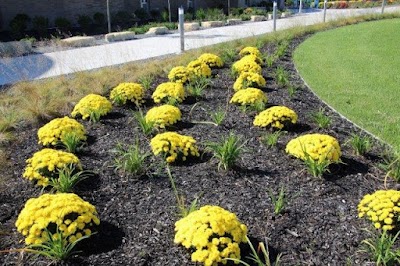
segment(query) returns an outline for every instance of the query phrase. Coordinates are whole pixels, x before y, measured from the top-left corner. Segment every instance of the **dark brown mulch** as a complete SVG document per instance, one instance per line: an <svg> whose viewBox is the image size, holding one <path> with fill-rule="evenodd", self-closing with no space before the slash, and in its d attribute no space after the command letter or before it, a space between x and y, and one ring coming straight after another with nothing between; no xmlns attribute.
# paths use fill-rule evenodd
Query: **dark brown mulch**
<svg viewBox="0 0 400 266"><path fill-rule="evenodd" d="M226 119L221 126L195 123L191 121L210 121L207 112L225 106L232 95L233 80L228 67L214 71L212 85L194 107L193 101L189 99L180 106L184 120L175 128L177 132L194 137L203 150L207 141L217 141L232 132L241 136L246 143L246 150L234 168L228 171L217 171L217 161L206 153L199 159L171 167L179 191L184 194L189 202L199 196L201 205L218 205L236 214L249 227L249 235L255 242L267 240L273 257L282 252L282 265L346 265L347 261L361 266L369 261L368 254L360 252L360 242L368 236L362 229L368 226L367 222L357 218L357 205L363 195L382 187L384 174L376 166L381 149L379 144L366 157L354 156L351 149L344 144L352 133L364 133L324 105L305 85L297 73L291 60L292 50L303 40L297 39L290 44L288 53L269 69L264 67L263 74L267 80L267 85L263 90L267 93L270 105L285 105L295 110L299 116L299 124L281 137L276 148L267 148L260 143L259 138L265 131L251 126L255 113L244 113L235 106L229 105ZM114 171L113 163L115 156L112 152L117 143L133 144L138 138L143 149L149 151L149 141L138 128L130 107L115 107L112 113L95 125L82 120L90 136L89 144L79 156L84 168L96 172L96 177L81 184L77 189L77 194L97 207L101 222L97 235L80 247L84 252L62 264L69 265L196 265L190 262L190 254L182 247L174 245L174 223L178 218L175 198L167 175L153 164L154 158L149 161L149 172L156 173L149 177L133 178ZM2 176L11 176L2 187L0 193L0 228L3 234L0 240L0 250L22 248L23 239L14 226L17 216L28 198L40 196L40 190L21 178L26 159L41 148L37 144L37 131L40 126L29 126L15 131L16 140L7 149L12 166L5 170ZM284 147L289 140L301 134L316 132L330 134L338 139L342 145L343 163L331 167L331 173L325 175L323 179L317 179L308 174L301 162L285 154ZM30 265L47 265L49 261L22 253L0 253L0 261L5 265L25 264ZM299 89L293 98L289 97L287 88L280 88L275 82L273 73L277 66L283 66L290 74L290 83ZM282 185L288 195L288 204L282 214L274 215L269 191L277 193ZM308 114L322 107L326 108L326 113L333 119L329 129L318 129ZM153 88L165 79L159 78L153 83ZM274 47L265 46L264 51L272 51ZM249 255L244 251L242 257Z"/></svg>

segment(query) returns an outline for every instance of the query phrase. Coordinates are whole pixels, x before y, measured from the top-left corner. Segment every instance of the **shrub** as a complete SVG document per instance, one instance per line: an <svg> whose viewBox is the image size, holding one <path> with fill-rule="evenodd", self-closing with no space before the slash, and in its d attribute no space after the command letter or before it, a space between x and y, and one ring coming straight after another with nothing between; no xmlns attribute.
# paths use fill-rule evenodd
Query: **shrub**
<svg viewBox="0 0 400 266"><path fill-rule="evenodd" d="M117 104L126 104L127 101L130 101L138 106L145 100L143 100L144 94L144 89L142 85L137 83L120 83L120 84L111 90L110 95L110 100Z"/></svg>
<svg viewBox="0 0 400 266"><path fill-rule="evenodd" d="M261 74L261 66L249 57L247 57L240 59L241 60L235 62L232 66L232 70L235 75L240 75L240 73L245 72L251 72Z"/></svg>
<svg viewBox="0 0 400 266"><path fill-rule="evenodd" d="M224 64L220 57L214 54L209 53L205 53L198 57L198 60L206 64L211 68L219 68L223 66Z"/></svg>
<svg viewBox="0 0 400 266"><path fill-rule="evenodd" d="M241 73L235 82L233 87L235 92L236 91L237 91L251 87L261 87L266 85L266 82L262 75L258 74L259 73L247 72L241 72Z"/></svg>
<svg viewBox="0 0 400 266"><path fill-rule="evenodd" d="M57 17L54 22L55 26L60 30L64 31L68 31L71 26L72 26L71 22L67 19L63 17Z"/></svg>
<svg viewBox="0 0 400 266"><path fill-rule="evenodd" d="M230 102L231 103L237 104L243 106L251 106L249 107L255 106L259 104L263 104L267 103L267 98L263 91L259 89L255 88L249 88L241 90L240 90L235 93L231 99Z"/></svg>
<svg viewBox="0 0 400 266"><path fill-rule="evenodd" d="M160 102L169 103L179 103L183 101L185 97L185 92L182 83L170 82L166 82L159 85L158 85L156 89L152 95L152 97L155 103L162 103Z"/></svg>
<svg viewBox="0 0 400 266"><path fill-rule="evenodd" d="M69 166L75 166L76 169L81 169L80 161L74 154L62 151L46 148L37 152L30 158L26 161L27 165L23 174L23 177L31 181L36 182L36 185L46 187L49 183L49 179L58 177L59 171Z"/></svg>
<svg viewBox="0 0 400 266"><path fill-rule="evenodd" d="M165 128L166 126L170 126L174 124L178 121L181 120L181 114L180 109L176 107L171 105L162 105L160 106L151 108L147 113L145 117L146 121L146 123L150 123L159 128Z"/></svg>
<svg viewBox="0 0 400 266"><path fill-rule="evenodd" d="M296 113L292 110L284 106L275 106L263 111L256 116L253 122L253 125L261 127L269 127L277 129L281 129L289 125L296 123L298 117Z"/></svg>
<svg viewBox="0 0 400 266"><path fill-rule="evenodd" d="M9 24L14 37L18 39L23 37L24 35L25 30L27 30L28 24L31 20L31 18L26 14L21 13L19 14L18 14L11 20Z"/></svg>
<svg viewBox="0 0 400 266"><path fill-rule="evenodd" d="M258 48L256 47L246 47L242 49L239 53L240 56L243 57L247 55L253 55L259 58L263 57L262 56L262 55Z"/></svg>
<svg viewBox="0 0 400 266"><path fill-rule="evenodd" d="M199 78L204 77L206 78L211 77L212 71L211 73L211 68L205 63L203 61L196 59L198 60L191 61L187 66L188 69L196 79L196 77Z"/></svg>
<svg viewBox="0 0 400 266"><path fill-rule="evenodd" d="M86 15L79 15L77 21L79 25L83 31L88 31L93 23L92 18Z"/></svg>
<svg viewBox="0 0 400 266"><path fill-rule="evenodd" d="M60 237L60 232L71 243L85 235L90 236L95 225L99 225L100 221L97 215L95 207L89 203L83 200L75 194L71 193L60 193L58 194L44 194L37 198L32 198L28 200L17 218L16 224L17 230L25 236L25 242L27 245L34 244L40 244L48 241L48 232L55 238Z"/></svg>
<svg viewBox="0 0 400 266"><path fill-rule="evenodd" d="M194 156L198 157L199 155L198 149L195 144L196 144L196 140L190 136L186 136L173 132L167 132L156 135L152 140L150 144L154 155L162 154L165 158L166 162L171 163L175 162L176 160L180 160L185 161L188 156Z"/></svg>
<svg viewBox="0 0 400 266"><path fill-rule="evenodd" d="M193 262L200 262L207 266L216 265L224 260L229 258L234 259L240 259L240 243L246 243L247 227L238 220L236 215L218 206L214 206L206 205L188 215L175 223L175 236L174 243L183 245L185 248L193 250L191 257Z"/></svg>
<svg viewBox="0 0 400 266"><path fill-rule="evenodd" d="M190 81L192 73L193 72L189 71L187 67L183 66L179 66L172 68L168 75L168 78L170 82L175 82L184 84L189 81Z"/></svg>
<svg viewBox="0 0 400 266"><path fill-rule="evenodd" d="M307 134L290 140L286 147L285 151L295 157L300 159L305 160L308 156L315 161L320 161L339 162L341 154L341 150L338 141L333 137L328 135L320 134Z"/></svg>
<svg viewBox="0 0 400 266"><path fill-rule="evenodd" d="M54 119L39 129L37 135L38 133L39 144L46 146L55 146L61 143L65 145L65 144L69 134L75 134L79 141L86 141L86 134L84 126L75 120L68 117L63 118L58 118Z"/></svg>
<svg viewBox="0 0 400 266"><path fill-rule="evenodd" d="M34 30L36 30L37 31L39 35L43 37L47 32L47 30L49 26L49 22L48 18L41 16L35 16L32 21L33 26Z"/></svg>
<svg viewBox="0 0 400 266"><path fill-rule="evenodd" d="M89 117L90 121L97 122L99 121L101 116L105 115L112 110L112 106L111 102L104 97L99 95L93 94L89 94L81 99L75 106L71 114L73 118L80 114L83 120Z"/></svg>
<svg viewBox="0 0 400 266"><path fill-rule="evenodd" d="M393 230L394 229L398 229L398 224L400 209L400 191L394 190L378 190L371 194L366 194L357 206L359 219L365 217L372 222L375 228L379 229L381 228L385 231Z"/></svg>
<svg viewBox="0 0 400 266"><path fill-rule="evenodd" d="M106 23L106 19L104 14L99 12L95 12L97 13L94 13L93 18L94 24L98 26L102 26Z"/></svg>

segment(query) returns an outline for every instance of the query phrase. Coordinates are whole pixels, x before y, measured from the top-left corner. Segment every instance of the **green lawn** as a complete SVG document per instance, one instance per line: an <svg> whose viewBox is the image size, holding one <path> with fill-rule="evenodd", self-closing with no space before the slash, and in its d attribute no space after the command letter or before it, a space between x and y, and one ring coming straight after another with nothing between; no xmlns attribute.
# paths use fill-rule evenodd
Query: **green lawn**
<svg viewBox="0 0 400 266"><path fill-rule="evenodd" d="M297 68L304 79L316 94L335 109L358 125L397 148L400 148L400 19L389 19L379 21L367 22L318 33L313 36L300 45L294 54L294 60Z"/></svg>

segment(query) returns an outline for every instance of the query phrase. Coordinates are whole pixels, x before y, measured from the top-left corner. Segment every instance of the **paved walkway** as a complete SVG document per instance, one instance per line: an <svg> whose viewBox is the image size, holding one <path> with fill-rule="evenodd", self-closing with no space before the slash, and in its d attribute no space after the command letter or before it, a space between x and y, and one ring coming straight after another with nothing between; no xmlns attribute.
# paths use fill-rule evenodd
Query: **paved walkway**
<svg viewBox="0 0 400 266"><path fill-rule="evenodd" d="M0 85L10 84L23 80L32 80L45 78L108 66L122 64L128 62L172 54L180 53L180 42L179 33L156 37L152 37L121 42L112 43L96 46L68 50L48 53L31 55L20 57L0 59ZM273 21L265 21L261 22L245 23L235 26L230 26L190 32L185 33L185 50L188 50L210 45L247 37L268 33L273 31ZM323 12L319 10L315 10L315 12L301 13L291 17L277 20L277 30L281 30L297 26L309 25L319 23L323 21ZM333 20L353 16L371 13L381 13L381 8L373 8L371 9L361 9L327 10L327 20ZM394 12L400 12L400 6L396 7L385 7L385 13Z"/></svg>

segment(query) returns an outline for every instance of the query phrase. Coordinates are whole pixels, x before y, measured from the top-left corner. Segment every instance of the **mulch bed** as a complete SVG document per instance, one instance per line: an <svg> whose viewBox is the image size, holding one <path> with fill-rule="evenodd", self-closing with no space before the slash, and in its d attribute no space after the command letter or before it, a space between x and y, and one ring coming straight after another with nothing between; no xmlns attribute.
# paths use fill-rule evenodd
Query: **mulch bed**
<svg viewBox="0 0 400 266"><path fill-rule="evenodd" d="M207 152L200 159L172 165L171 170L179 190L190 202L197 196L201 205L218 205L236 214L241 221L249 227L249 235L255 243L267 240L273 259L278 253L282 253L282 265L344 265L351 260L356 266L369 262L368 254L361 252L361 241L369 235L361 229L368 227L368 222L357 218L357 204L364 195L383 187L384 173L376 167L382 146L377 144L367 156L355 156L350 148L344 144L352 133L365 134L356 127L323 104L306 86L296 71L291 58L293 49L305 38L292 40L286 55L279 59L270 69L263 67L263 75L267 81L265 91L269 100L269 105L284 105L296 111L299 116L299 123L280 138L275 148L266 148L259 139L266 131L252 126L255 113L244 113L236 106L226 104L231 97L234 80L230 75L230 67L214 70L211 88L206 89L204 97L196 101L189 98L179 106L182 112L183 121L174 128L178 133L193 136L204 152L205 142L218 140L232 132L243 137L246 149L234 168L228 171L217 171L217 161ZM89 145L78 155L85 169L95 171L96 177L86 180L77 187L76 193L96 207L101 221L97 234L80 246L82 252L62 265L197 265L190 261L190 254L186 249L173 243L174 233L174 223L178 220L176 202L167 174L156 166L157 159L151 157L148 170L154 175L136 178L114 171L114 150L117 143L134 144L137 138L144 151L150 151L149 141L139 129L132 115L133 106L114 107L112 113L94 125L82 120L89 134ZM27 199L39 196L42 191L22 178L26 159L41 148L37 143L37 131L40 125L21 128L15 131L16 138L7 149L11 165L8 169L4 169L3 176L10 176L0 189L0 227L2 234L0 240L0 250L23 248L23 236L17 232L14 224L19 213ZM286 143L291 139L305 133L326 133L338 138L342 148L342 164L330 166L332 171L319 180L307 173L301 161L288 156L284 150ZM48 260L20 252L0 253L0 261L5 265L48 265ZM273 73L277 66L283 66L290 74L290 83L298 89L294 97L289 97L287 88L281 88L276 84ZM277 194L283 185L288 197L288 204L283 213L275 215L268 191ZM332 125L327 129L318 129L310 117L310 113L323 107L332 119ZM193 121L210 121L207 111L215 110L219 107L227 107L227 117L221 126L193 123ZM159 76L152 85L153 89L166 79ZM261 50L272 52L276 47L268 45ZM149 100L144 109L148 110L152 105ZM250 255L244 251L242 257Z"/></svg>

